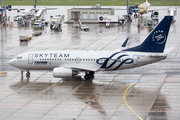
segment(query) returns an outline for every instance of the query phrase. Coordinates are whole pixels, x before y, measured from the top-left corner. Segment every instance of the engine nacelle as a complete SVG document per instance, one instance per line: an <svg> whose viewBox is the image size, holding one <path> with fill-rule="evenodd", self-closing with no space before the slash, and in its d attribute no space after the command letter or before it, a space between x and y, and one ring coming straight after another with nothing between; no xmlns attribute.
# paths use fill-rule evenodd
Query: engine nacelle
<svg viewBox="0 0 180 120"><path fill-rule="evenodd" d="M60 67L56 68L54 68L53 71L53 76L55 77L62 78L73 77L73 76L78 74L78 72L76 71L74 71L71 69Z"/></svg>

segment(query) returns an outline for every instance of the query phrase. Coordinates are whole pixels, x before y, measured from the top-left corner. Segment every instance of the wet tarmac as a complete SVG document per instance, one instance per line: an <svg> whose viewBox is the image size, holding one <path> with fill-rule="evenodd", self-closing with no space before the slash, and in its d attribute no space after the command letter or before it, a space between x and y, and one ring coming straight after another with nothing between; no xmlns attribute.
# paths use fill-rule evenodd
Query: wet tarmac
<svg viewBox="0 0 180 120"><path fill-rule="evenodd" d="M178 21L180 18L180 12L178 8L177 16L175 17L176 21L171 27L167 41L166 48L175 47L165 60L152 64L133 69L111 72L96 72L94 78L88 81L83 80L84 72L74 78L65 79L59 78L54 78L51 71L31 71L31 77L27 78L25 75L21 79L21 74L19 70L13 67L8 65L8 61L19 53L38 50L91 50L99 51L104 50L111 50L119 48L127 37L131 38L127 47L134 46L141 43L150 31L146 27L138 29L137 26L137 19L133 19L133 21L129 26L128 24L123 26L113 25L112 27L108 28L100 24L86 24L92 30L84 32L77 28L72 28L72 24L62 24L62 32L57 33L50 30L48 25L42 32L42 35L33 38L28 42L19 42L19 34L25 34L32 35L33 31L30 27L13 28L0 26L0 92L0 119L11 120L40 120L38 119L47 120L113 120L125 119L128 120L144 119L149 120L180 120L180 95L179 91L180 85L180 52L179 48L180 44L180 32L179 28L180 24ZM48 21L50 15L62 14L66 16L66 9L73 8L69 6L67 7L59 7L59 11L49 11L46 17ZM160 13L159 19L161 20L167 12L166 10L158 12ZM144 16L144 21L149 19L150 14ZM17 12L8 12L12 17ZM166 7L151 7L152 9L161 8L168 8ZM122 15L119 10L114 13Z"/></svg>

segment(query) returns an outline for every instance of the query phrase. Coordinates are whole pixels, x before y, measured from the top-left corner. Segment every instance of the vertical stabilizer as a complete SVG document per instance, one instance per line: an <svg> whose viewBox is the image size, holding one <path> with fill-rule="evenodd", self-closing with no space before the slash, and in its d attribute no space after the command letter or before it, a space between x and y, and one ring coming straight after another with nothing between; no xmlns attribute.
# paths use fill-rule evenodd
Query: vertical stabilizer
<svg viewBox="0 0 180 120"><path fill-rule="evenodd" d="M143 43L135 47L129 48L122 51L127 51L144 52L150 52L163 53L164 51L164 50L168 36L169 31L172 19L172 16L165 16L162 20L155 28L148 36L144 41Z"/></svg>
<svg viewBox="0 0 180 120"><path fill-rule="evenodd" d="M36 4L37 0L35 0L34 7L35 8L36 8Z"/></svg>

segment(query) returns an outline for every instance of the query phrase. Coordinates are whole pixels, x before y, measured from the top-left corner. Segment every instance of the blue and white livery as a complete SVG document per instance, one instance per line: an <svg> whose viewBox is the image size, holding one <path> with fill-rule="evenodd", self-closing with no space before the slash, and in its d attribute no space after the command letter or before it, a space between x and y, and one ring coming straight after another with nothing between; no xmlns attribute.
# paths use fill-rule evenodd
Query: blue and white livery
<svg viewBox="0 0 180 120"><path fill-rule="evenodd" d="M127 69L141 66L160 61L166 58L168 53L172 50L171 48L166 50L164 50L168 36L169 31L172 19L172 16L165 16L163 19L156 27L147 37L140 45L130 48L122 50L110 51L36 51L25 53L19 55L15 58L9 61L9 64L22 70L26 70L28 71L26 75L29 76L30 74L29 70L53 70L53 76L56 77L64 78L68 77L72 77L78 74L79 71L85 71L85 74L86 73L84 77L87 81L91 76L93 76L95 71L110 71ZM127 43L128 39L127 39L121 47L125 47Z"/></svg>

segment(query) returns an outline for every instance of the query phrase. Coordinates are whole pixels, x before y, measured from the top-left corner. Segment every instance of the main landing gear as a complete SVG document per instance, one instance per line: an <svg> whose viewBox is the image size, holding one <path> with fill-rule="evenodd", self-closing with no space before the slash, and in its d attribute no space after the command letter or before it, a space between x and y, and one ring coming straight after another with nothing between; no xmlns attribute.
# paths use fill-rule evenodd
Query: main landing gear
<svg viewBox="0 0 180 120"><path fill-rule="evenodd" d="M89 79L94 77L94 71L88 71L90 72L86 71L85 73L86 75L84 77L85 80L89 80Z"/></svg>

